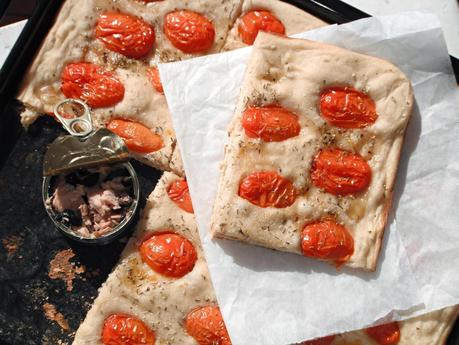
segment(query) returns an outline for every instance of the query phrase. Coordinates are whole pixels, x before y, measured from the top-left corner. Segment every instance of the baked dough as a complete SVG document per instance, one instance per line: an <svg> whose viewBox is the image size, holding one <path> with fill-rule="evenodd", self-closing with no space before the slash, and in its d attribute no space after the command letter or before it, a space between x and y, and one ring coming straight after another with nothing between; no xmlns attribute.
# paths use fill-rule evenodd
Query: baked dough
<svg viewBox="0 0 459 345"><path fill-rule="evenodd" d="M400 326L401 332L401 337L399 345L443 345L445 344L459 314L459 306L456 305L446 308L414 318L403 321Z"/></svg>
<svg viewBox="0 0 459 345"><path fill-rule="evenodd" d="M260 6L260 1L244 0L222 0L156 1L145 4L139 1L129 0L119 0L115 2L106 0L66 0L43 45L25 76L18 97L26 106L21 115L21 123L27 128L39 116L46 113L52 113L54 105L64 98L60 90L60 76L64 67L71 62L86 61L103 66L115 72L123 82L126 91L124 99L113 107L94 109L94 117L97 126L104 126L113 117L125 118L140 122L162 137L165 146L156 152L145 154L132 153L133 157L160 170L172 171L184 177L184 170L172 125L168 108L164 96L153 89L147 77L147 67L155 66L159 63L179 60L221 51L224 45L226 50L244 46L236 37L228 36L229 29L244 11ZM116 11L141 17L155 28L155 45L151 53L142 59L130 59L118 53L106 49L102 42L94 38L93 33L99 15L108 11ZM163 34L163 19L166 14L177 9L186 9L201 13L211 20L215 29L215 38L213 46L205 53L197 54L186 54L175 48ZM296 33L326 24L321 21L294 7L275 0L271 0L263 5L285 22L287 34Z"/></svg>
<svg viewBox="0 0 459 345"><path fill-rule="evenodd" d="M242 6L242 10L229 32L223 48L224 51L245 47L248 46L239 38L238 27L240 22L240 18L248 12L255 9L262 9L270 12L283 23L285 30L285 35L289 36L317 28L328 25L327 23L296 7L282 1L274 0L244 0Z"/></svg>
<svg viewBox="0 0 459 345"><path fill-rule="evenodd" d="M66 0L58 16L43 45L26 74L18 97L25 105L40 114L52 111L53 107L63 96L60 91L60 76L64 66L71 62L82 61L87 61L107 66L111 69L123 68L138 71L147 66L152 66L159 62L164 62L192 57L197 55L185 54L171 46L168 40L164 38L162 26L164 15L177 8L193 10L204 14L213 22L216 34L214 44L206 54L220 51L226 37L229 25L233 22L240 5L240 0L225 0L218 2L209 0L181 1L166 1L152 2L146 5L140 2L131 0L120 0L116 2L105 0ZM108 11L118 11L140 17L153 26L155 30L156 42L151 53L141 60L129 59L120 54L107 50L101 42L93 37L93 32L99 15ZM32 117L23 117L22 121L25 127L36 119ZM135 108L136 104L132 102L131 107Z"/></svg>
<svg viewBox="0 0 459 345"><path fill-rule="evenodd" d="M442 309L426 314L399 322L400 332L400 339L397 345L444 345L450 333L459 314L459 306L452 306L447 308ZM330 345L380 345L366 335L365 331L360 330L337 335Z"/></svg>
<svg viewBox="0 0 459 345"><path fill-rule="evenodd" d="M119 263L99 290L99 295L75 335L74 345L102 345L101 338L102 326L105 318L114 313L124 313L137 317L156 332L156 345L197 345L196 341L186 333L182 322L187 313L195 307L210 304L216 304L216 299L210 279L207 266L201 246L194 215L181 210L176 204L171 201L166 191L168 186L180 177L166 172L159 181L153 192L149 197L134 235L129 241L121 256ZM165 229L172 229L177 233L183 235L193 243L198 254L198 258L192 271L181 278L171 279L154 272L148 265L143 262L137 248L142 239L148 234Z"/></svg>
<svg viewBox="0 0 459 345"><path fill-rule="evenodd" d="M235 113L229 129L229 142L226 147L219 185L211 223L211 230L214 237L237 240L270 248L300 254L300 232L305 223L332 215L349 230L354 239L354 252L346 264L350 267L375 270L392 195L393 186L406 126L410 116L413 100L411 85L405 75L389 62L336 47L306 40L285 38L260 32L255 43ZM318 150L331 144L348 151L357 152L366 159L372 170L372 181L366 193L358 197L339 197L323 192L311 185L309 172L312 159ZM331 85L350 85L366 93L374 100L379 117L375 123L363 129L346 131L328 126L318 112L319 94L323 88ZM249 105L265 105L277 103L298 115L301 128L300 135L281 142L263 142L258 139L250 139L244 133L241 123L242 112ZM293 182L295 187L302 192L293 205L286 208L259 208L237 195L241 179L251 172L264 170L274 171Z"/></svg>
<svg viewBox="0 0 459 345"><path fill-rule="evenodd" d="M125 98L113 107L100 108L93 110L97 126L104 126L109 119L115 117L128 118L142 123L161 136L165 144L161 150L148 154L133 154L134 157L156 168L171 171L184 175L183 166L180 159L174 157L174 164L171 164L173 153L176 147L176 141L165 97L154 90L148 79L146 70L148 66L154 66L160 62L173 61L193 57L200 54L186 54L173 47L163 34L163 16L177 8L190 10L202 13L213 22L216 36L213 45L205 54L219 52L226 38L229 27L234 21L240 7L240 0L225 0L217 2L210 0L180 1L166 1L152 2L146 5L138 1L120 0L116 2L105 0L66 0L53 27L50 31L43 45L25 76L18 98L25 104L26 109L21 115L21 122L26 128L42 114L51 113L55 104L65 98L60 89L60 78L63 68L70 62L88 61L106 67L119 76L125 87ZM155 28L156 42L152 51L149 55L140 60L130 59L106 49L102 43L93 36L94 27L100 14L108 11L117 11L141 17Z"/></svg>

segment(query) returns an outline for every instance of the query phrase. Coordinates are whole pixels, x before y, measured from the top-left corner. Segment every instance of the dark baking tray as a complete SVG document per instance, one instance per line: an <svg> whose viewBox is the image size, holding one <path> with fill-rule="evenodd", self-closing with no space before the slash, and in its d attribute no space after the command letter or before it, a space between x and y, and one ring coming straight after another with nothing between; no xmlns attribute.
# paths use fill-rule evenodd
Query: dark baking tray
<svg viewBox="0 0 459 345"><path fill-rule="evenodd" d="M56 230L46 214L41 202L42 157L47 145L63 131L52 118L43 117L36 121L26 133L19 123L20 104L15 99L19 84L27 68L52 25L63 0L39 0L34 11L0 72L0 270L0 344L11 345L60 344L71 343L75 331L86 314L100 286L116 262L126 241L126 237L108 246L95 248L82 245L65 238ZM337 0L322 1L289 0L290 3L309 12L330 23L342 23L361 18L369 15ZM70 248L76 253L72 261L78 266L85 265L85 272L74 278L72 291L67 291L64 281L50 279L48 275L50 261L58 252ZM143 204L162 173L133 161L140 178ZM69 330L65 331L55 322L49 320L44 316L43 303L53 304L69 323ZM14 253L8 254L2 241L15 235L20 244ZM448 345L459 345L459 324L455 328L448 341ZM0 9L6 8L4 1Z"/></svg>

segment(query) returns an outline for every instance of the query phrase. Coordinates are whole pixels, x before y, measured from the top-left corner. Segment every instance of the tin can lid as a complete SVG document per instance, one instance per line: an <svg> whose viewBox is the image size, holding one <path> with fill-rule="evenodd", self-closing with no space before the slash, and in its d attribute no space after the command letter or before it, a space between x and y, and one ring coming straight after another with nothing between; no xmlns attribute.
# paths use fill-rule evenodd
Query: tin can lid
<svg viewBox="0 0 459 345"><path fill-rule="evenodd" d="M102 128L94 131L91 115L89 108L84 102L72 99L66 99L55 106L54 114L59 120L70 135L59 136L55 141L50 144L45 154L43 170L44 176L52 176L80 169L84 169L101 165L122 162L129 160L129 151L121 138L106 128Z"/></svg>

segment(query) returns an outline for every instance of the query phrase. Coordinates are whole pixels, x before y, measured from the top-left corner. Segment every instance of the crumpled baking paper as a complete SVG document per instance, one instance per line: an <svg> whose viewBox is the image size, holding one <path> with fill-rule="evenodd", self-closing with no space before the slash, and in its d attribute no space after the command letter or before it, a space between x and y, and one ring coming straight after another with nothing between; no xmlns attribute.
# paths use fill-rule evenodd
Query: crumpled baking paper
<svg viewBox="0 0 459 345"><path fill-rule="evenodd" d="M333 44L367 54L385 58L401 68L413 81L416 103L408 128L395 188L393 212L389 219L378 267L374 274L345 268L339 271L327 264L299 256L226 240L212 240L209 235L209 225L219 177L219 165L224 156L224 146L227 140L227 127L233 115L251 48L174 63L159 65L160 73L184 162L202 242L219 303L234 345L255 344L280 345L365 327L373 323L403 318L459 303L459 150L459 92L455 83L440 25L435 16L426 13L412 12L395 15L365 19L339 26L330 26L296 36Z"/></svg>

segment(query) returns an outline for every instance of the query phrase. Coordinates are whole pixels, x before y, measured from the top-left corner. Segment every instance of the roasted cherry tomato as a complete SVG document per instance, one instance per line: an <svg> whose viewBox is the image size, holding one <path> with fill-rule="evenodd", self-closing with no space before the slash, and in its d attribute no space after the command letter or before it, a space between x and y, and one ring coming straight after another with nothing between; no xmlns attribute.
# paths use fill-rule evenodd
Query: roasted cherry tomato
<svg viewBox="0 0 459 345"><path fill-rule="evenodd" d="M158 273L168 277L177 278L184 276L192 270L197 259L197 253L192 243L184 237L170 231L166 231L153 234L152 236L143 241L140 247L140 253L143 260L149 266Z"/></svg>
<svg viewBox="0 0 459 345"><path fill-rule="evenodd" d="M320 98L320 112L322 116L327 121L334 126L342 128L362 128L372 124L376 121L377 117L375 103L369 96L362 92L350 87L329 87L322 91Z"/></svg>
<svg viewBox="0 0 459 345"><path fill-rule="evenodd" d="M102 332L102 343L105 345L155 345L155 332L150 329L144 322L134 317L121 314L114 314L105 319Z"/></svg>
<svg viewBox="0 0 459 345"><path fill-rule="evenodd" d="M247 136L253 138L260 138L265 141L269 142L276 141L276 142L285 140L298 135L301 129L298 120L298 116L282 107L275 105L270 105L261 107L253 106L249 107L243 112L242 121L242 125Z"/></svg>
<svg viewBox="0 0 459 345"><path fill-rule="evenodd" d="M215 33L212 22L202 15L193 11L185 10L179 10L166 14L164 21L164 32L165 34L172 44L175 47L186 53L192 54L195 53L203 53L212 47L214 41Z"/></svg>
<svg viewBox="0 0 459 345"><path fill-rule="evenodd" d="M264 171L260 172L254 172L242 179L239 188L239 196L260 207L271 207L282 208L290 206L294 203L297 196L297 192L291 181L279 175L275 172L269 171Z"/></svg>
<svg viewBox="0 0 459 345"><path fill-rule="evenodd" d="M157 67L151 67L147 69L148 76L153 86L156 91L162 94L164 94L164 92L162 84L160 78L159 72Z"/></svg>
<svg viewBox="0 0 459 345"><path fill-rule="evenodd" d="M330 344L334 341L335 337L334 335L330 336L329 336L316 339L303 342L299 345L332 345Z"/></svg>
<svg viewBox="0 0 459 345"><path fill-rule="evenodd" d="M188 186L187 181L183 179L174 181L170 184L167 190L169 197L176 205L185 211L190 213L194 213L192 203Z"/></svg>
<svg viewBox="0 0 459 345"><path fill-rule="evenodd" d="M204 306L193 309L188 315L185 320L185 327L187 332L197 341L199 345L231 345L231 342L218 306Z"/></svg>
<svg viewBox="0 0 459 345"><path fill-rule="evenodd" d="M137 122L124 119L113 119L107 124L107 128L122 138L130 150L142 153L150 153L161 149L164 145L160 136L154 133L147 127Z"/></svg>
<svg viewBox="0 0 459 345"><path fill-rule="evenodd" d="M334 261L339 264L347 261L354 251L354 242L353 238L347 229L343 226L330 219L321 220L306 224L301 233L301 248L304 256L326 260Z"/></svg>
<svg viewBox="0 0 459 345"><path fill-rule="evenodd" d="M366 333L380 345L394 345L399 343L400 337L400 330L399 326L397 322L391 322L393 323L384 324L379 326L371 327L366 329Z"/></svg>
<svg viewBox="0 0 459 345"><path fill-rule="evenodd" d="M97 22L95 30L95 37L103 42L107 49L114 51L130 58L139 58L144 56L150 52L155 42L155 33L153 27L141 19L131 15L113 12L109 12L101 15Z"/></svg>
<svg viewBox="0 0 459 345"><path fill-rule="evenodd" d="M66 97L79 99L88 103L88 105L94 108L112 106L123 99L125 90L123 85L119 79L111 72L98 65L84 62L78 63L69 63L64 69L61 76L61 90Z"/></svg>
<svg viewBox="0 0 459 345"><path fill-rule="evenodd" d="M238 31L241 38L244 43L249 45L253 44L257 36L259 31L264 31L277 34L284 35L285 33L285 28L281 21L274 16L271 12L264 10L254 10L245 14L241 19L238 27Z"/></svg>
<svg viewBox="0 0 459 345"><path fill-rule="evenodd" d="M338 149L323 149L317 154L312 163L311 174L312 183L316 186L324 190L329 193L336 195L346 195L358 193L364 191L370 184L372 172L370 167L366 161L358 154Z"/></svg>

